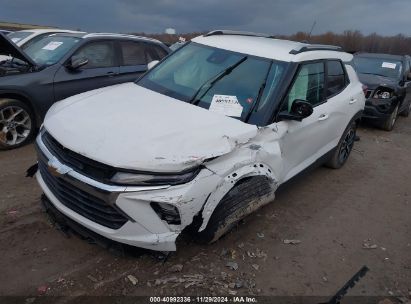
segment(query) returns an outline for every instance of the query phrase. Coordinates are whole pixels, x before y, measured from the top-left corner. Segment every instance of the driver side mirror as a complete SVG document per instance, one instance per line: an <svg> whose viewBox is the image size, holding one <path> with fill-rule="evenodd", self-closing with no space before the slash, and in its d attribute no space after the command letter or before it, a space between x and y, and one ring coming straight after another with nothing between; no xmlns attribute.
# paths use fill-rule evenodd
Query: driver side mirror
<svg viewBox="0 0 411 304"><path fill-rule="evenodd" d="M305 100L297 99L295 100L294 100L291 106L290 112L286 111L283 111L279 113L278 118L281 120L292 120L301 121L305 118L310 116L313 112L313 108L311 104Z"/></svg>
<svg viewBox="0 0 411 304"><path fill-rule="evenodd" d="M71 59L71 62L67 65L67 69L68 68L73 71L77 70L81 67L86 65L89 61L86 57L80 57L82 58Z"/></svg>
<svg viewBox="0 0 411 304"><path fill-rule="evenodd" d="M155 60L150 62L147 64L147 70L149 70L153 68L153 67L159 63L159 60Z"/></svg>

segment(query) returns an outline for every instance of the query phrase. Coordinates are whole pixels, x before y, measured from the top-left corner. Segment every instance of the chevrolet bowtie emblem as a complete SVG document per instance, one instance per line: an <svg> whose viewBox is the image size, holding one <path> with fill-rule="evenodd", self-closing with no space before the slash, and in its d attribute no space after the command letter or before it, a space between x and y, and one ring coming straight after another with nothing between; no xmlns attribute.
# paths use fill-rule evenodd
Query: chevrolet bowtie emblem
<svg viewBox="0 0 411 304"><path fill-rule="evenodd" d="M60 177L65 174L69 171L69 168L59 163L59 162L55 160L51 160L48 162L48 166L47 168L50 174L56 177Z"/></svg>

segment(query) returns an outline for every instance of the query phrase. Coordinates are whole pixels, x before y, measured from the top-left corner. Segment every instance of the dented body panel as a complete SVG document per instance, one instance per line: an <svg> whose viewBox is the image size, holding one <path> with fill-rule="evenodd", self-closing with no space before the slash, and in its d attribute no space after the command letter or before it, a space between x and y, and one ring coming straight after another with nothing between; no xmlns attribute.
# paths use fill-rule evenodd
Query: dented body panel
<svg viewBox="0 0 411 304"><path fill-rule="evenodd" d="M347 72L351 82L342 92L322 104L315 107L312 114L301 121L293 120L275 120L264 126L257 126L166 96L133 83L124 84L88 92L69 98L54 105L45 118L43 130L37 139L37 146L53 170L64 174L60 179L76 179L88 185L110 193L109 205L118 208L129 219L120 229L110 229L92 221L85 216L64 206L44 180L44 172L37 172L37 178L46 195L59 211L91 230L113 240L149 249L168 251L176 250L175 239L187 227L199 220L198 231L203 232L220 202L241 182L254 177L262 177L269 182L268 192L262 197L257 197L223 223L228 227L235 220L256 210L274 199L274 194L278 186L291 178L337 147L346 128L361 112L364 107L364 94L353 69L347 66ZM67 150L74 151L77 155L117 170L134 170L148 173L178 173L197 168L196 175L187 182L179 184L165 184L160 186L118 185L96 181L67 166L45 144L42 135L46 131ZM290 55L284 51L299 44L287 42L281 46L285 59L302 60L312 60L326 56L334 56L339 60L352 58L350 54L327 51L311 54ZM160 216L155 206L167 206ZM222 39L208 38L208 46ZM172 217L178 214L178 221L169 221L167 217ZM324 113L328 113L330 120L320 119ZM67 123L76 116L76 123ZM235 51L241 51L246 45L242 45Z"/></svg>

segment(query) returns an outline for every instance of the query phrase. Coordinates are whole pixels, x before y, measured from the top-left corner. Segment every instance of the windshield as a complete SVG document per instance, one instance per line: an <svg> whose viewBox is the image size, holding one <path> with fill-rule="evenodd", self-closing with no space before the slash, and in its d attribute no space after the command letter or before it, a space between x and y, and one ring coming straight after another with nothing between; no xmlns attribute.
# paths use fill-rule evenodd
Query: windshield
<svg viewBox="0 0 411 304"><path fill-rule="evenodd" d="M252 111L258 111L267 105L269 97L277 90L284 74L286 63L210 47L193 43L189 43L162 62L137 82L139 85L157 92L219 113L246 121L250 115Z"/></svg>
<svg viewBox="0 0 411 304"><path fill-rule="evenodd" d="M24 31L17 31L19 32L15 32L8 34L8 38L12 40L13 42L17 44L20 41L24 39L33 34L32 32Z"/></svg>
<svg viewBox="0 0 411 304"><path fill-rule="evenodd" d="M402 63L398 60L394 60L379 58L355 57L354 58L354 64L357 72L363 74L372 74L386 77L391 78L399 78L401 74Z"/></svg>
<svg viewBox="0 0 411 304"><path fill-rule="evenodd" d="M80 41L80 38L76 37L64 36L48 36L30 45L24 49L25 53L39 66L48 66L54 64L60 60L76 43Z"/></svg>

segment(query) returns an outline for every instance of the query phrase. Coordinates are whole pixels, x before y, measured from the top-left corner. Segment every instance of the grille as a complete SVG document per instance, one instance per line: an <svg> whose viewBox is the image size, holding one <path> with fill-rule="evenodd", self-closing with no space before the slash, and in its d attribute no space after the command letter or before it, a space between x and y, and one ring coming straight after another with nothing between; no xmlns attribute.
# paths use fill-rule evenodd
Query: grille
<svg viewBox="0 0 411 304"><path fill-rule="evenodd" d="M84 175L99 181L105 182L109 182L110 180L116 172L116 170L109 166L90 159L72 151L68 149L63 146L52 137L48 132L44 132L42 136L42 140L45 145L52 154L61 162L70 167L76 171Z"/></svg>
<svg viewBox="0 0 411 304"><path fill-rule="evenodd" d="M103 226L113 229L118 229L126 223L129 220L115 208L102 199L80 189L69 182L61 178L53 176L48 170L47 165L39 158L39 169L42 177L47 186L50 190L63 205L86 218ZM109 193L101 190L95 189L95 191L99 191L103 196L107 195L108 198Z"/></svg>

